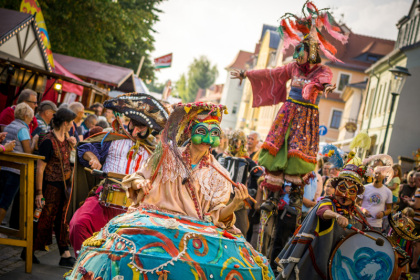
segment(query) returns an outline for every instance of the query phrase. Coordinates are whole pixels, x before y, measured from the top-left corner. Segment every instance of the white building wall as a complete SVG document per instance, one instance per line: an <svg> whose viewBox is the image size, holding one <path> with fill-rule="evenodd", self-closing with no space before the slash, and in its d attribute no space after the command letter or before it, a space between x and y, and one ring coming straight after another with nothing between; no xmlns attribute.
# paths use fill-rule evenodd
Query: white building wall
<svg viewBox="0 0 420 280"><path fill-rule="evenodd" d="M227 77L223 91L220 103L228 107L228 114L223 116L223 121L222 119L221 125L222 129L235 129L237 122L239 113L239 109L241 101L245 79L242 83L242 85L239 85L239 80L237 79L234 80L230 78L230 69L227 69Z"/></svg>

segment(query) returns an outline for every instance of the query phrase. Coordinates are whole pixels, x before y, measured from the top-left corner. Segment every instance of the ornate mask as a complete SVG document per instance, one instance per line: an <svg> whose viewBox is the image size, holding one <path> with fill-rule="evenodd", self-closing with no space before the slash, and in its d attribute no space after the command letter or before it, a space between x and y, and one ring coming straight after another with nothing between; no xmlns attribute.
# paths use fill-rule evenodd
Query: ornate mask
<svg viewBox="0 0 420 280"><path fill-rule="evenodd" d="M221 131L220 126L216 123L208 123L200 122L193 125L192 130L191 140L193 144L197 145L202 144L207 144L214 148L220 145L220 141Z"/></svg>
<svg viewBox="0 0 420 280"><path fill-rule="evenodd" d="M342 180L337 184L335 194L336 197L343 197L349 199L354 203L356 199L358 192L358 187L354 182L347 180Z"/></svg>

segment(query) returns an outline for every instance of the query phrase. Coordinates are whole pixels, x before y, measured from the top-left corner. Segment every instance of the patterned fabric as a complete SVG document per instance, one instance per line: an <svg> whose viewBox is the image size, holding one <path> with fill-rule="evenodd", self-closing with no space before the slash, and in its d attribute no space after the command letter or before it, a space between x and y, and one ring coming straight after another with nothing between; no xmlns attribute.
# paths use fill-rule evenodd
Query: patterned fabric
<svg viewBox="0 0 420 280"><path fill-rule="evenodd" d="M63 175L62 166L63 166L65 178L66 180L70 178L71 174L70 153L71 149L70 144L66 139L62 142L58 140L52 131L45 136L44 140L41 144L41 146L46 144L48 148L53 148L48 150L43 147L40 147L40 155L46 156L47 163L44 174L44 180L51 182L63 182ZM50 155L43 154L45 150L50 151ZM61 156L61 162L59 161Z"/></svg>
<svg viewBox="0 0 420 280"><path fill-rule="evenodd" d="M290 128L288 143L288 157L297 157L311 163L316 163L316 157L318 149L319 137L319 115L318 110L287 100L281 108L276 117L273 123L266 139L262 147L263 149L267 149L274 157L284 144L287 130Z"/></svg>
<svg viewBox="0 0 420 280"><path fill-rule="evenodd" d="M211 223L184 216L172 215L156 211L139 209L129 213L121 215L113 219L95 236L85 241L72 273L65 279L101 279L105 280L120 279L146 279L150 280L167 279L159 276L164 270L168 272L168 279L175 280L198 279L237 279L274 280L274 276L266 258L253 249L251 245L241 236L229 234Z"/></svg>
<svg viewBox="0 0 420 280"><path fill-rule="evenodd" d="M51 244L52 234L53 229L57 239L57 243L60 249L60 254L64 250L68 250L69 241L68 226L65 220L65 214L67 203L66 194L65 196L64 188L58 188L47 183L43 191L43 195L45 199L45 204L43 208L38 222L37 233L36 237L34 239L34 250L44 250L46 245Z"/></svg>
<svg viewBox="0 0 420 280"><path fill-rule="evenodd" d="M173 154L169 151L165 157L154 181L150 193L144 197L142 204L153 205L162 211L166 211L192 217L198 219L206 216L210 217L215 225L224 228L228 228L236 232L236 228L232 227L235 221L234 217L230 220L223 223L218 221L220 212L228 203L232 192L232 185L220 174L212 167L206 163L200 163L201 168L196 167L192 171L192 179L189 183L191 188L189 190L183 180L186 176L186 172L183 168L183 166L177 165ZM137 172L125 178L123 184L125 188L131 186L131 181L137 179L150 179L154 172L151 161L150 161ZM211 155L202 158L206 160L220 170L224 170L225 174L229 176L226 170ZM196 209L196 202L198 203L199 215ZM195 197L197 201L193 201Z"/></svg>
<svg viewBox="0 0 420 280"><path fill-rule="evenodd" d="M287 142L287 158L296 157L304 161L312 164L316 163L316 155L318 150L319 136L319 118L318 111L316 106L319 101L319 94L321 94L324 88L324 84L330 84L332 77L332 72L328 67L321 65L316 65L306 73L295 61L284 66L273 69L252 70L245 72L251 83L253 92L253 107L273 105L282 102L286 101L278 112L262 148L267 150L273 156L275 157L285 143L286 137L286 133L290 133ZM291 79L292 89L286 102L287 81ZM260 162L261 165L267 167L264 162Z"/></svg>

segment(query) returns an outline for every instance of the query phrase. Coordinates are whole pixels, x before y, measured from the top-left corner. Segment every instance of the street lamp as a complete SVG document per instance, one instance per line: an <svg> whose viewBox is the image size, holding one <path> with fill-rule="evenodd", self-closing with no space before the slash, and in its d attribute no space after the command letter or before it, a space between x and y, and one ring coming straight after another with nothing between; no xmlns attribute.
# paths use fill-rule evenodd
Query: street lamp
<svg viewBox="0 0 420 280"><path fill-rule="evenodd" d="M391 80L390 91L392 95L392 97L389 115L385 133L384 140L383 144L381 148L381 153L384 153L387 137L390 124L393 111L396 98L401 92L407 77L411 75L408 70L407 68L399 66L394 66L393 68L389 70L393 75L393 79Z"/></svg>

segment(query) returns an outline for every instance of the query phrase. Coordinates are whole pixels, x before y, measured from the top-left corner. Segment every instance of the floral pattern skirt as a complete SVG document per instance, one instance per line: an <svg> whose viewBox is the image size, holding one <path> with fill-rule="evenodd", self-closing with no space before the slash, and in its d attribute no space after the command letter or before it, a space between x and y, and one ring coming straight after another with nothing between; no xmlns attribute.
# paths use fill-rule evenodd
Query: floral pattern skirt
<svg viewBox="0 0 420 280"><path fill-rule="evenodd" d="M270 171L279 171L283 170L287 174L305 174L313 170L316 164L319 140L319 113L317 107L311 104L296 103L288 99L280 109L273 123L266 139L263 145L259 160L259 163L265 167Z"/></svg>

